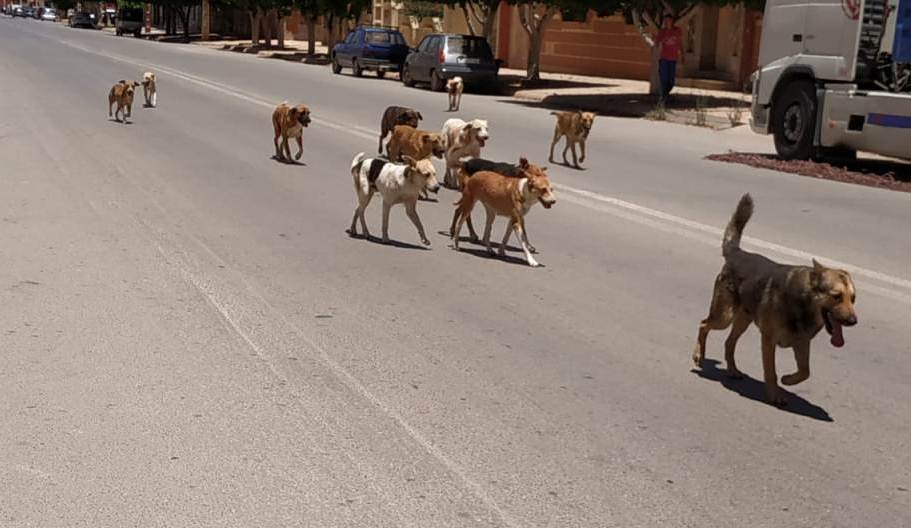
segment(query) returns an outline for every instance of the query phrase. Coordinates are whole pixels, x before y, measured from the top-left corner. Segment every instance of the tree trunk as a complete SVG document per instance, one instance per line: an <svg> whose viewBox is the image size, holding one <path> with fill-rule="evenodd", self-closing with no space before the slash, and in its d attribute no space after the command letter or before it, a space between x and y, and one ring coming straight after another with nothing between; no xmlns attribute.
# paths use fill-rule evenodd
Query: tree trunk
<svg viewBox="0 0 911 528"><path fill-rule="evenodd" d="M659 72L660 50L660 46L652 46L650 49L650 63L649 68L650 72L649 81L649 94L659 96L661 95L661 82Z"/></svg>
<svg viewBox="0 0 911 528"><path fill-rule="evenodd" d="M277 31L278 49L284 49L285 45L285 18L280 14L278 16Z"/></svg>
<svg viewBox="0 0 911 528"><path fill-rule="evenodd" d="M315 35L316 17L309 16L306 18L307 22L308 44L308 55L311 56L315 55Z"/></svg>
<svg viewBox="0 0 911 528"><path fill-rule="evenodd" d="M181 22L183 26L183 30L184 40L189 43L190 40L190 33L189 22L191 9L188 5L180 10Z"/></svg>
<svg viewBox="0 0 911 528"><path fill-rule="evenodd" d="M328 50L332 50L336 42L335 29L335 17L331 14L326 17L327 30Z"/></svg>
<svg viewBox="0 0 911 528"><path fill-rule="evenodd" d="M540 80L540 55L543 37L542 33L539 29L529 34L529 46L527 60L527 70L525 80L532 81Z"/></svg>
<svg viewBox="0 0 911 528"><path fill-rule="evenodd" d="M274 29L274 10L268 10L261 19L264 41L264 46L267 48L271 48L272 44Z"/></svg>
<svg viewBox="0 0 911 528"><path fill-rule="evenodd" d="M556 7L549 6L541 17L536 14L536 5L532 2L518 5L518 12L521 24L529 38L529 49L528 51L526 81L536 81L540 79L540 57L543 41L543 31L545 26L558 10Z"/></svg>
<svg viewBox="0 0 911 528"><path fill-rule="evenodd" d="M256 10L249 12L251 23L251 46L260 46L260 25L261 13L258 7Z"/></svg>

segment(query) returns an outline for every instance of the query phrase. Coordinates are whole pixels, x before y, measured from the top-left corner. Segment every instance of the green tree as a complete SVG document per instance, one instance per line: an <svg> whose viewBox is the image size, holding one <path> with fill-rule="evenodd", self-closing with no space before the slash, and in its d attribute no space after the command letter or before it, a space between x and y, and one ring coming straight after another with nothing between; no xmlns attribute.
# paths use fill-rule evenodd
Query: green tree
<svg viewBox="0 0 911 528"><path fill-rule="evenodd" d="M189 29L189 20L193 8L201 5L200 0L155 0L152 5L162 6L166 11L180 19L184 39L189 42L190 38ZM129 1L127 2L122 2L121 5L137 5L141 7L142 3Z"/></svg>
<svg viewBox="0 0 911 528"><path fill-rule="evenodd" d="M527 61L526 81L535 81L540 79L540 55L542 47L544 30L546 26L553 17L562 10L587 13L588 10L593 10L600 14L606 14L616 11L617 7L611 5L612 0L513 0L517 8L521 26L529 38Z"/></svg>

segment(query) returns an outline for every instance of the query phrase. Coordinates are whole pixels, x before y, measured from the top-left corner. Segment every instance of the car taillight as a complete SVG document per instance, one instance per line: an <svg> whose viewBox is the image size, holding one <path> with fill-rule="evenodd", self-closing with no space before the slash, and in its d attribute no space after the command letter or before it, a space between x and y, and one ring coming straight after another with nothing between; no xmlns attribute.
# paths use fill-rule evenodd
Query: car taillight
<svg viewBox="0 0 911 528"><path fill-rule="evenodd" d="M438 55L438 60L439 64L444 64L445 62L445 54L443 50L444 49L440 49Z"/></svg>

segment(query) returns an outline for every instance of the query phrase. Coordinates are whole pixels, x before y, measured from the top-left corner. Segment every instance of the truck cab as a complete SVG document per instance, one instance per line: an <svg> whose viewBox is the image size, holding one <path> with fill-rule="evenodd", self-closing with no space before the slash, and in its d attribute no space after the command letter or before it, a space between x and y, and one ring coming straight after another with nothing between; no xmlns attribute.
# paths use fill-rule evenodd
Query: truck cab
<svg viewBox="0 0 911 528"><path fill-rule="evenodd" d="M752 77L751 127L755 132L774 136L776 150L783 159L805 159L833 154L852 156L859 150L911 159L911 0L768 0L765 11L759 57L760 68Z"/></svg>

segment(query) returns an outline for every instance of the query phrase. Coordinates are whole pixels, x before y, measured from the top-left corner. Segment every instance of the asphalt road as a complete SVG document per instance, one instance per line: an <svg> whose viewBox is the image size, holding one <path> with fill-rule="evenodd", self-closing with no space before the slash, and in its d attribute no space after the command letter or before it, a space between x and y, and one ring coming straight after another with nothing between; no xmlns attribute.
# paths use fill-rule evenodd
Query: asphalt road
<svg viewBox="0 0 911 528"><path fill-rule="evenodd" d="M769 140L742 130L726 133L633 120L597 119L584 172L551 166L559 200L553 210L533 209L527 224L544 268L526 268L513 250L509 260L486 258L476 245L456 254L445 235L456 195L448 190L418 208L433 244L425 251L401 209L393 210L390 247L345 235L355 202L348 166L357 151L375 152L380 113L389 103L415 106L434 130L447 118L445 95L405 88L395 81L332 75L328 69L178 45L153 43L27 20L0 18L0 483L0 526L75 527L169 526L450 527L903 527L911 525L911 387L909 195L704 161L703 156L732 149L768 151ZM750 191L758 204L746 245L784 262L808 262L811 256L849 268L858 286L859 326L846 331L847 347L834 350L822 336L815 342L810 380L794 388L786 410L764 404L756 329L742 339L737 363L752 378L727 383L714 363L704 372L691 371L690 357L698 322L705 315L714 275L720 266L720 233L740 194ZM490 120L489 158L544 160L552 128L548 111L493 97L465 95L460 115ZM281 100L310 104L316 122L305 132L305 165L283 165L272 160L270 106ZM120 78L138 78L147 68L160 76L159 108L134 108L134 124L121 125L106 118L107 90ZM790 352L780 351L779 375L794 369ZM709 356L721 360L721 335L711 335ZM376 202L367 214L372 229L379 233L380 209Z"/></svg>

